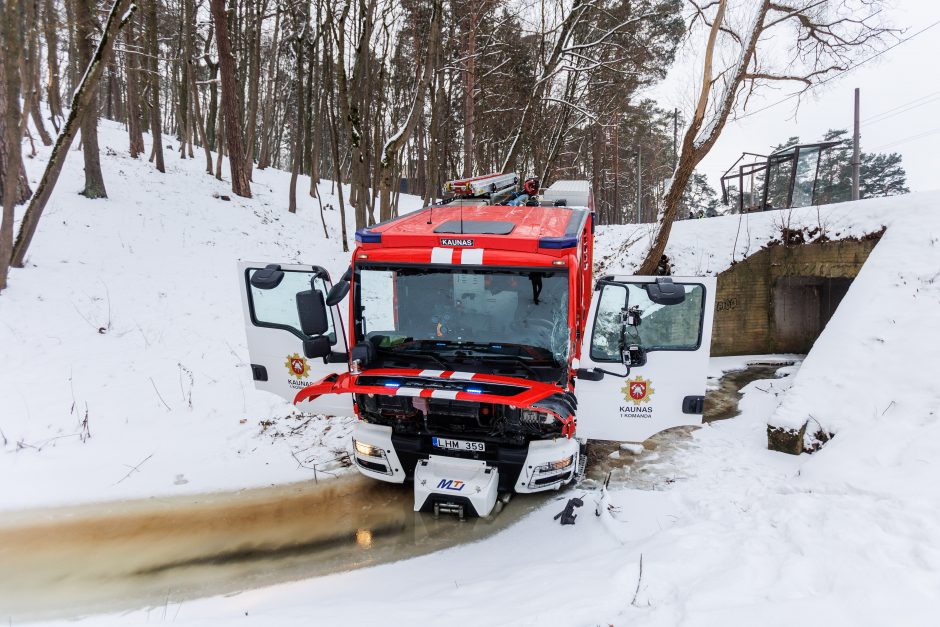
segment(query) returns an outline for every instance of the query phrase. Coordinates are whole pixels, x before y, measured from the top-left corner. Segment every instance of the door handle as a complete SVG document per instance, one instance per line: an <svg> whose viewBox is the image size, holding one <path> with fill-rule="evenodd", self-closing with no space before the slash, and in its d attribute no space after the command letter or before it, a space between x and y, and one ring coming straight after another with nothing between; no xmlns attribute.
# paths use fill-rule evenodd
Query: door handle
<svg viewBox="0 0 940 627"><path fill-rule="evenodd" d="M704 396L685 396L682 402L682 412L685 414L702 414L704 407Z"/></svg>

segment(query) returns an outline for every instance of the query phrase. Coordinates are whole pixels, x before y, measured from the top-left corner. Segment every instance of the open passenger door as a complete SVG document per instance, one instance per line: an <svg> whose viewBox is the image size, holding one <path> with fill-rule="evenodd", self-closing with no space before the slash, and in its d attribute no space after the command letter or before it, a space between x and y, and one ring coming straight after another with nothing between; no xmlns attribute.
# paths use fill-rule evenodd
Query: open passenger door
<svg viewBox="0 0 940 627"><path fill-rule="evenodd" d="M330 375L348 371L348 352L342 319L337 306L327 306L326 299L333 285L326 270L318 266L240 262L239 267L241 295L252 374L256 388L274 393L291 402L301 389ZM353 415L352 399L350 394L326 394L304 405L304 411L334 415Z"/></svg>
<svg viewBox="0 0 940 627"><path fill-rule="evenodd" d="M598 280L588 320L592 322L584 337L576 387L578 403L577 438L642 442L658 432L676 426L701 424L714 309L716 279L712 277L691 278L673 277L607 276Z"/></svg>

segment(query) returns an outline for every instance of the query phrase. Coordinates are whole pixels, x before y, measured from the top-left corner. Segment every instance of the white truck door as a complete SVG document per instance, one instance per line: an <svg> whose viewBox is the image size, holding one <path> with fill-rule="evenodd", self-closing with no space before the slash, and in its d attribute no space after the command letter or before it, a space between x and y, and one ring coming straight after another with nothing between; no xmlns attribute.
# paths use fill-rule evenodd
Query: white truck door
<svg viewBox="0 0 940 627"><path fill-rule="evenodd" d="M330 374L348 371L348 352L342 319L337 306L325 307L326 315L316 333L304 333L298 306L298 296L320 305L332 286L328 272L319 266L239 262L241 295L252 375L257 389L268 391L292 402L298 391ZM333 415L353 415L351 394L326 394L304 405L304 411Z"/></svg>
<svg viewBox="0 0 940 627"><path fill-rule="evenodd" d="M701 424L714 309L716 281L714 277L690 278L682 277L607 276L599 280L592 301L588 328L583 343L576 392L578 401L576 434L578 438L636 442L642 442L660 431L676 426Z"/></svg>

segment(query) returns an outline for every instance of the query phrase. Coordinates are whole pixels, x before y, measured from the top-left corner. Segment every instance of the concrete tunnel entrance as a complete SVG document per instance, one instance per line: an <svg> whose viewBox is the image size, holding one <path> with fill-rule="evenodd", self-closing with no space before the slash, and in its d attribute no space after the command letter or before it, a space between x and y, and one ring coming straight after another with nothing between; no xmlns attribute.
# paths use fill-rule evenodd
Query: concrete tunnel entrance
<svg viewBox="0 0 940 627"><path fill-rule="evenodd" d="M880 237L880 232L866 238L785 246L779 245L764 248L718 275L715 315L712 342L712 356L776 353L807 353L834 313Z"/></svg>
<svg viewBox="0 0 940 627"><path fill-rule="evenodd" d="M774 330L777 344L784 352L795 353L808 353L816 339L821 333L850 287L853 278L828 278L818 277L786 276L778 279L775 283L772 293Z"/></svg>

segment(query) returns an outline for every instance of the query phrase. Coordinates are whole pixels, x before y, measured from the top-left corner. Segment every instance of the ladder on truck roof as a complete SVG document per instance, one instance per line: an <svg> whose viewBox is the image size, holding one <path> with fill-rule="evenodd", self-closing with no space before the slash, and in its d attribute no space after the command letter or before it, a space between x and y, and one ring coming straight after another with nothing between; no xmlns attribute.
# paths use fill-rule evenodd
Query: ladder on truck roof
<svg viewBox="0 0 940 627"><path fill-rule="evenodd" d="M517 174L506 174L494 173L485 175L461 179L457 179L444 183L444 191L463 197L492 197L514 191L519 179Z"/></svg>

